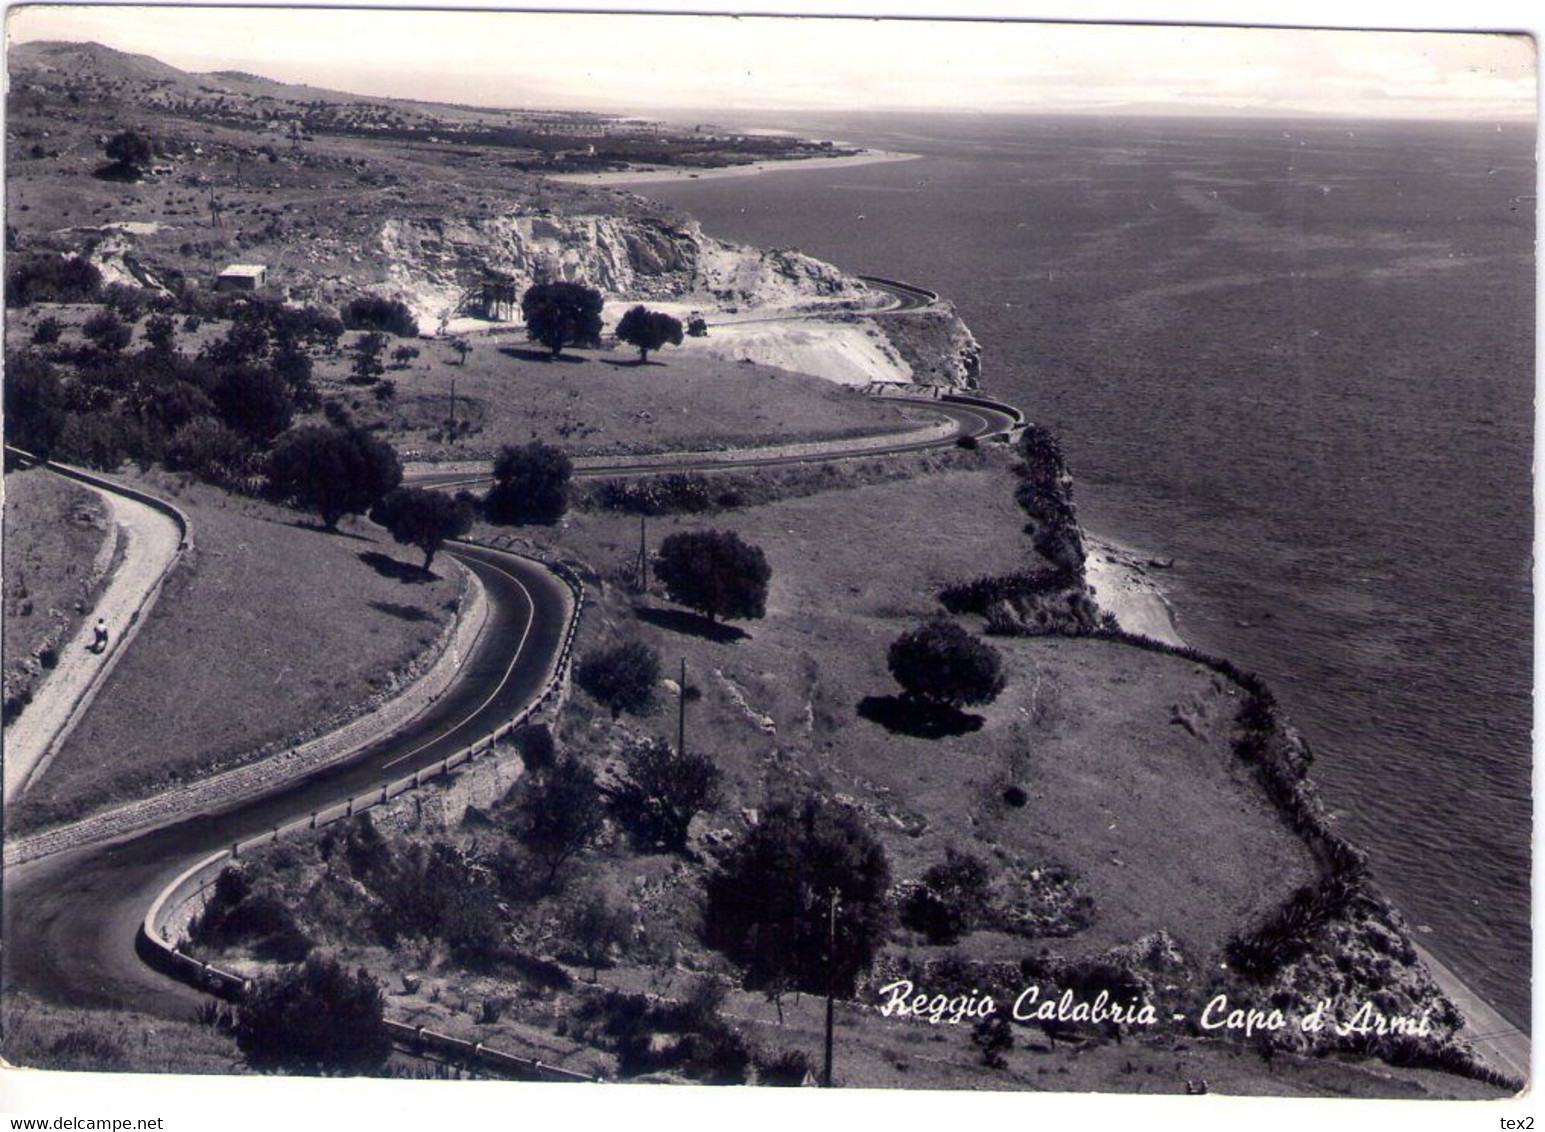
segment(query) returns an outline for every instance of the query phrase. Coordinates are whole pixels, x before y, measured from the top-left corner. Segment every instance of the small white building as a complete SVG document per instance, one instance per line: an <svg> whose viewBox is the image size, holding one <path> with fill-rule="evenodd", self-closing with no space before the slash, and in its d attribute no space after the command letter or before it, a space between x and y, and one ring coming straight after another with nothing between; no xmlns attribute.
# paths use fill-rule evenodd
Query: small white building
<svg viewBox="0 0 1545 1132"><path fill-rule="evenodd" d="M220 272L217 278L215 289L219 291L255 291L265 286L267 279L267 266L257 264L232 264Z"/></svg>

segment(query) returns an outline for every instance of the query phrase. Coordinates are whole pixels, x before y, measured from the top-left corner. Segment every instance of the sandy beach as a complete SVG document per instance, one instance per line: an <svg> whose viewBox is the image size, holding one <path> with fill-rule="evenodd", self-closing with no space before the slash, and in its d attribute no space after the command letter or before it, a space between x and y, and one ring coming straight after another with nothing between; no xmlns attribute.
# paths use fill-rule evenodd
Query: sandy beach
<svg viewBox="0 0 1545 1132"><path fill-rule="evenodd" d="M913 160L919 158L919 154L872 150L849 156L763 161L745 165L697 169L670 167L637 168L623 171L592 173L551 174L548 179L570 183L605 186L633 185L688 180L705 180L752 176L766 172L839 168Z"/></svg>
<svg viewBox="0 0 1545 1132"><path fill-rule="evenodd" d="M1154 574L1162 570L1153 556L1108 539L1090 535L1087 539L1086 575L1099 606L1115 615L1122 629L1175 645L1186 644L1177 628L1173 611L1161 587L1154 579Z"/></svg>

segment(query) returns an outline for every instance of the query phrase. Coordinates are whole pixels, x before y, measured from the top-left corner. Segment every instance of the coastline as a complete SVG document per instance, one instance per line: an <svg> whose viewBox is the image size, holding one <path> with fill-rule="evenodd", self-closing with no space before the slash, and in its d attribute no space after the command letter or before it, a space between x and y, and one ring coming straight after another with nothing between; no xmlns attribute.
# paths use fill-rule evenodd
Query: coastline
<svg viewBox="0 0 1545 1132"><path fill-rule="evenodd" d="M1163 588L1152 576L1157 560L1151 555L1107 537L1086 532L1087 554L1085 568L1087 581L1100 608L1113 614L1124 631L1179 646L1188 644L1180 633L1174 608Z"/></svg>
<svg viewBox="0 0 1545 1132"><path fill-rule="evenodd" d="M606 187L692 180L710 180L753 176L766 172L842 168L916 160L924 155L918 154L865 149L862 153L849 156L762 161L745 165L692 169L680 167L661 167L594 173L573 173L545 174L546 178L558 182Z"/></svg>

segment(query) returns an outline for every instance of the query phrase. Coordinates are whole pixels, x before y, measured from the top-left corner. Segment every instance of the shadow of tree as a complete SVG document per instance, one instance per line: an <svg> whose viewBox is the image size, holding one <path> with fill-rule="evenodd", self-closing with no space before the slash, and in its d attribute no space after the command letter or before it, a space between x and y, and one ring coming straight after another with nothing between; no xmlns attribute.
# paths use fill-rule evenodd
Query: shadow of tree
<svg viewBox="0 0 1545 1132"><path fill-rule="evenodd" d="M964 712L946 705L935 705L894 695L865 697L857 706L857 715L896 733L927 739L936 739L967 734L979 730L985 722L984 717Z"/></svg>
<svg viewBox="0 0 1545 1132"><path fill-rule="evenodd" d="M404 621L412 623L418 623L435 620L433 614L420 607L383 601L372 601L367 604L373 609Z"/></svg>
<svg viewBox="0 0 1545 1132"><path fill-rule="evenodd" d="M439 575L422 570L419 566L403 562L382 553L371 551L358 554L359 560L376 572L380 576L407 584L421 584L439 579Z"/></svg>
<svg viewBox="0 0 1545 1132"><path fill-rule="evenodd" d="M541 362L552 362L581 364L587 361L584 357L572 354L561 354L554 357L549 350L514 346L501 346L498 351L507 356L521 360Z"/></svg>
<svg viewBox="0 0 1545 1132"><path fill-rule="evenodd" d="M325 535L336 538L370 543L376 541L368 536L338 529L330 530L325 527L320 520L295 519L297 520L278 520L284 525L297 529Z"/></svg>
<svg viewBox="0 0 1545 1132"><path fill-rule="evenodd" d="M699 637L718 643L730 643L749 638L750 634L737 627L712 621L701 615L681 610L635 605L635 612L640 620L665 630Z"/></svg>
<svg viewBox="0 0 1545 1132"><path fill-rule="evenodd" d="M607 358L600 359L606 365L615 367L633 369L645 367L664 367L666 363L656 360L651 360L647 362L641 362L636 358L627 359Z"/></svg>

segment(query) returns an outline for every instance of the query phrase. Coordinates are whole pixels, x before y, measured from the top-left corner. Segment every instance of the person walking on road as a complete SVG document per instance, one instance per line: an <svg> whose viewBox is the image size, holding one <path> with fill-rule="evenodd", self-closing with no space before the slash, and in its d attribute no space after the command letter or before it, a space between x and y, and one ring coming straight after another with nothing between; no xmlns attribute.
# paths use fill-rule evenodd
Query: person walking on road
<svg viewBox="0 0 1545 1132"><path fill-rule="evenodd" d="M109 634L105 618L98 617L94 630L94 638L91 651L98 654L105 652L109 641Z"/></svg>

